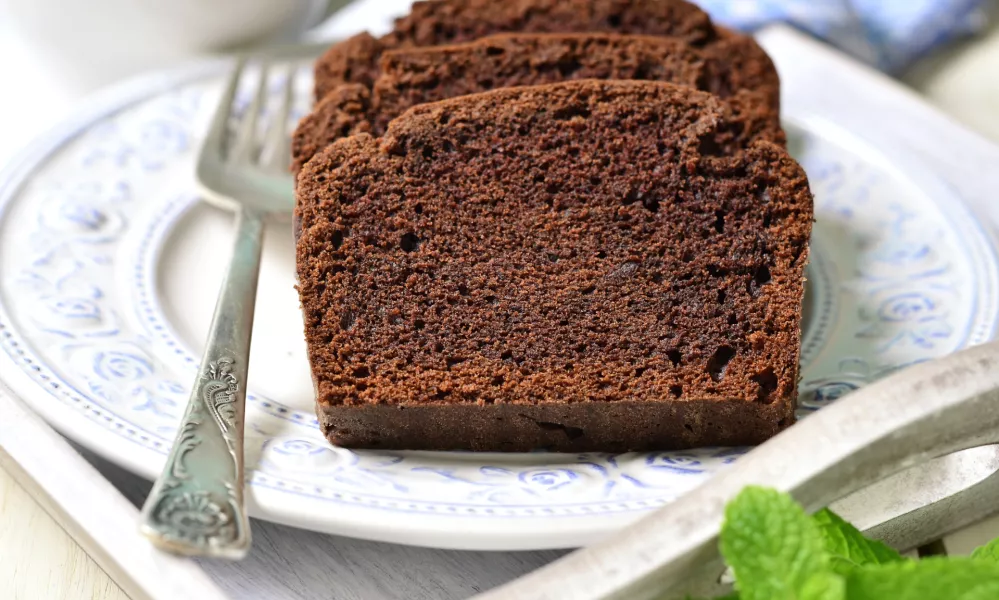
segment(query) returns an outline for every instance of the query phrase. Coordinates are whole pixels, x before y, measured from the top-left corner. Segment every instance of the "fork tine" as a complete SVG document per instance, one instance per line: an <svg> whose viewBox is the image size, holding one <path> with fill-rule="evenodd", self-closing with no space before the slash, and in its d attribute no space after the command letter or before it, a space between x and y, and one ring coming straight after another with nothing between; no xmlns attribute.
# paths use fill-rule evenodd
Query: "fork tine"
<svg viewBox="0 0 999 600"><path fill-rule="evenodd" d="M214 114L209 130L204 141L204 148L213 150L220 155L223 151L230 117L239 82L246 63L244 58L238 59Z"/></svg>
<svg viewBox="0 0 999 600"><path fill-rule="evenodd" d="M288 121L294 96L295 75L296 69L294 63L287 66L284 81L283 94L279 108L269 124L264 144L264 153L261 158L264 167L276 170L286 171L290 163L290 154L288 128Z"/></svg>
<svg viewBox="0 0 999 600"><path fill-rule="evenodd" d="M232 152L228 156L229 161L234 162L244 161L251 158L254 150L257 125L267 92L268 74L268 65L262 64L260 71L260 77L255 95L237 130Z"/></svg>

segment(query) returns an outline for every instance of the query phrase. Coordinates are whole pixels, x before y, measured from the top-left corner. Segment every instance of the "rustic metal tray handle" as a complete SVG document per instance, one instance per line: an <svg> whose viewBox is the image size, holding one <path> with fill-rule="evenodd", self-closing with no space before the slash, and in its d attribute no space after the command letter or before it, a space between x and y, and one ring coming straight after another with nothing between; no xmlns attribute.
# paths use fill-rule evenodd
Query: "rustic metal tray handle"
<svg viewBox="0 0 999 600"><path fill-rule="evenodd" d="M913 366L859 390L799 423L742 457L736 467L723 471L702 486L605 541L580 550L511 583L481 595L480 599L563 599L588 600L666 598L713 593L724 568L716 546L725 504L748 484L764 485L789 492L811 512L888 476L938 456L999 441L999 342L979 346L930 362Z"/></svg>

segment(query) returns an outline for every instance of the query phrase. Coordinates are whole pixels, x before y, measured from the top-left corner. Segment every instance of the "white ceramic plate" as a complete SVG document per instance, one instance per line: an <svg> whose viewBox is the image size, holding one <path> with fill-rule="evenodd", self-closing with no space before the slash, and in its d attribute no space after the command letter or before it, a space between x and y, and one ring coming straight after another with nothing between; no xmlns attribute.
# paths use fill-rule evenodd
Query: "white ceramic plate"
<svg viewBox="0 0 999 600"><path fill-rule="evenodd" d="M231 217L198 202L192 178L193 157L219 93L222 64L208 64L135 82L96 99L24 155L0 177L0 359L3 380L67 435L143 476L157 476L187 396L230 246ZM937 117L892 84L792 33L776 33L764 38L784 77L786 123L793 151L811 176L817 213L806 301L801 409L803 415L892 370L992 338L997 323L997 258L988 218L974 212L987 193L919 147L955 158L966 145L966 134ZM268 228L250 367L247 452L249 494L253 515L302 527L385 541L471 549L526 549L580 545L612 531L682 494L739 457L746 449L708 449L638 454L500 454L354 451L328 446L317 428L293 275L293 242L287 223ZM920 124L905 119L934 119L928 138L918 143Z"/></svg>

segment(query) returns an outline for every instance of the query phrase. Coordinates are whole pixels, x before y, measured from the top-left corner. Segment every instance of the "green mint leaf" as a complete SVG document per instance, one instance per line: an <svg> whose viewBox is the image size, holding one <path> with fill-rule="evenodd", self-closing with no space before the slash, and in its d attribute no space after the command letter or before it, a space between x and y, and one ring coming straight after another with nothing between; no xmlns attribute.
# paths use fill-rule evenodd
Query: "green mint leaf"
<svg viewBox="0 0 999 600"><path fill-rule="evenodd" d="M959 596L954 600L994 600L999 597L999 582L993 582L981 585L970 591Z"/></svg>
<svg viewBox="0 0 999 600"><path fill-rule="evenodd" d="M789 495L761 487L750 486L746 488L726 506L725 518L720 537L720 549L727 563L733 570L741 600L793 600L801 598L800 593L811 576L828 570L829 561L818 526Z"/></svg>
<svg viewBox="0 0 999 600"><path fill-rule="evenodd" d="M848 600L922 600L937 599L984 600L998 597L992 594L999 583L999 565L966 557L932 557L919 561L898 562L882 565L873 565L853 570L847 577Z"/></svg>
<svg viewBox="0 0 999 600"><path fill-rule="evenodd" d="M797 597L799 600L846 600L846 580L841 576L832 572L827 571L814 574L806 581Z"/></svg>
<svg viewBox="0 0 999 600"><path fill-rule="evenodd" d="M975 549L971 555L972 558L991 561L995 563L999 563L999 537L989 543L980 547Z"/></svg>
<svg viewBox="0 0 999 600"><path fill-rule="evenodd" d="M884 564L906 560L895 550L881 542L865 538L859 530L828 509L823 509L812 516L817 525L824 541L825 547L831 556L831 566L834 571L842 575L846 575L857 567L872 564Z"/></svg>

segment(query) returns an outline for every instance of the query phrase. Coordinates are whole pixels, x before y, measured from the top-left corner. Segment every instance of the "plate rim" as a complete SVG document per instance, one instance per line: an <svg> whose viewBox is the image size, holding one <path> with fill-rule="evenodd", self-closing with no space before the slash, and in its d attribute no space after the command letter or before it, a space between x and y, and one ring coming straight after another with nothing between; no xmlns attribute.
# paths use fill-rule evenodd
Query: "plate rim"
<svg viewBox="0 0 999 600"><path fill-rule="evenodd" d="M282 500L289 491L257 481L247 494L248 509L252 516L281 524L361 539L418 546L466 550L528 550L561 549L580 546L627 524L644 513L636 511L610 512L588 522L575 514L553 522L548 516L519 517L524 527L511 529L504 520L477 518L476 536L466 538L461 515L422 514L418 520L405 513L380 511L374 520L368 507L328 500L340 510L336 520L303 519L300 511L291 510ZM221 74L231 58L205 58L171 68L135 76L101 90L80 102L71 112L14 153L8 162L0 168L0 198L8 198L18 193L38 167L93 124L137 103L185 84ZM44 389L20 368L13 354L0 351L0 365L5 366L0 381L65 437L138 476L150 480L159 474L166 456L125 436L108 435L108 430L94 421L102 416L93 408L90 417L82 411L67 410L61 401L52 399L54 392ZM30 347L20 351L18 342L11 342L4 322L14 322L0 303L0 335L24 361L44 363L35 356ZM546 523L547 528L532 535L530 523ZM70 388L60 393L86 398L79 390ZM5 217L11 205L5 201L0 207L0 218Z"/></svg>
<svg viewBox="0 0 999 600"><path fill-rule="evenodd" d="M459 536L464 520L459 516L422 515L418 520L404 514L379 513L378 519L371 519L368 508L339 504L343 511L335 521L303 520L297 511L282 511L282 503L273 501L288 492L254 486L254 492L248 495L252 513L280 523L367 539L435 547L482 550L521 550L571 547L594 540L635 519L636 512L607 513L588 519L570 518L555 524L546 517L535 517L547 521L542 532L527 532L535 518L524 517L519 520L524 526L510 528L501 520L489 522L478 517L475 535ZM0 170L0 196L17 193L33 172L65 144L84 132L89 125L133 104L179 85L219 73L228 60L209 59L197 61L172 69L139 76L113 86L82 102L72 113L11 158L10 162ZM81 413L64 410L59 402L38 401L38 385L17 367L12 356L0 352L0 364L8 364L14 368L4 369L3 381L51 424L70 438L98 454L140 476L149 477L158 473L165 457L151 449L139 446L122 436L108 436L106 430ZM768 33L762 37L778 39L779 43L792 43L808 54L826 54L840 63L844 75L865 74L863 67L831 50L811 47L794 38L803 36L796 33L784 36ZM993 248L997 248L995 218L982 219L981 207L967 200L966 194L959 192L965 208L978 223ZM916 95L908 101L939 115ZM886 80L876 82L883 88L902 88L896 82ZM958 126L948 132L957 138L968 133ZM355 511L369 518L355 519L348 514ZM7 211L0 206L0 217ZM366 523L360 528L353 523Z"/></svg>
<svg viewBox="0 0 999 600"><path fill-rule="evenodd" d="M25 184L33 172L64 145L83 133L89 126L122 110L135 103L184 83L219 72L230 61L219 59L201 59L171 68L135 76L107 87L84 99L66 116L38 135L13 154L7 163L0 168L0 199L16 195ZM155 464L157 473L166 459L152 450L121 436L108 436L115 441L104 445L105 430L80 413L56 410L62 405L39 401L34 395L39 387L16 365L14 357L5 352L0 352L0 363L8 363L12 368L6 369L0 379L15 393L51 425L71 440L90 449L100 456L144 478L150 478L149 463ZM9 207L8 202L0 203L0 219L4 218ZM0 336L5 336L3 319L0 318ZM0 317L7 317L4 307L0 302ZM99 435L103 443L91 443Z"/></svg>

